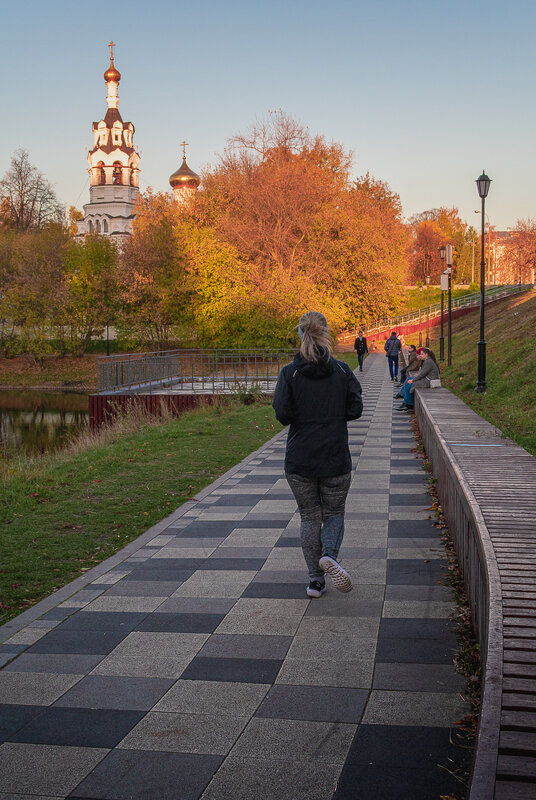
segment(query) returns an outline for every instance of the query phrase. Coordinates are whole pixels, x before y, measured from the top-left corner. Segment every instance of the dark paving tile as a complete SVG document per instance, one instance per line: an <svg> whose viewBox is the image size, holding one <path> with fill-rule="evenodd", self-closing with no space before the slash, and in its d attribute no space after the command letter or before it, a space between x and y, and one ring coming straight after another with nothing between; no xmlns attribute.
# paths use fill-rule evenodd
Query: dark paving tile
<svg viewBox="0 0 536 800"><path fill-rule="evenodd" d="M384 800L435 800L442 795L458 793L462 785L444 769L434 764L422 764L417 769L352 765L347 765L343 768L333 800L356 800L360 798L380 798Z"/></svg>
<svg viewBox="0 0 536 800"><path fill-rule="evenodd" d="M368 690L315 686L275 685L269 691L255 715L259 717L345 723L358 723L361 718L368 696Z"/></svg>
<svg viewBox="0 0 536 800"><path fill-rule="evenodd" d="M383 663L442 664L452 664L457 647L455 636L438 639L432 638L387 638L379 639L376 650L376 663Z"/></svg>
<svg viewBox="0 0 536 800"><path fill-rule="evenodd" d="M212 633L218 626L224 618L225 614L195 613L173 613L168 612L162 613L154 612L146 617L136 628L137 631L154 632L201 633Z"/></svg>
<svg viewBox="0 0 536 800"><path fill-rule="evenodd" d="M24 653L4 668L5 672L21 672L67 674L85 674L94 668L103 658L104 654L91 655L63 654L28 654Z"/></svg>
<svg viewBox="0 0 536 800"><path fill-rule="evenodd" d="M8 644L6 645L0 645L0 653L5 653L16 654L24 652L28 647L28 645L22 645Z"/></svg>
<svg viewBox="0 0 536 800"><path fill-rule="evenodd" d="M418 769L423 767L423 761L428 764L445 763L450 758L460 764L460 747L451 743L451 729L439 727L368 725L359 726L347 756L346 764L359 764L367 766ZM421 797L416 793L414 797Z"/></svg>
<svg viewBox="0 0 536 800"><path fill-rule="evenodd" d="M182 529L173 529L173 535L179 538L211 538L229 535L236 526L236 521L223 520L221 521L192 521L189 525Z"/></svg>
<svg viewBox="0 0 536 800"><path fill-rule="evenodd" d="M141 571L151 570L164 572L171 570L178 572L182 571L186 571L190 574L199 568L205 559L203 558L155 558L154 557L144 562L142 566L137 567L129 574L128 578L136 580L136 575Z"/></svg>
<svg viewBox="0 0 536 800"><path fill-rule="evenodd" d="M390 479L391 484L414 484L418 483L424 486L426 485L426 475L417 474L411 475L413 474L391 474Z"/></svg>
<svg viewBox="0 0 536 800"><path fill-rule="evenodd" d="M451 693L463 692L464 678L453 669L452 663L445 664L399 663L380 663L376 662L374 672L373 689L390 691Z"/></svg>
<svg viewBox="0 0 536 800"><path fill-rule="evenodd" d="M148 615L144 612L86 612L82 610L73 615L56 629L57 631L76 630L115 631L131 631Z"/></svg>
<svg viewBox="0 0 536 800"><path fill-rule="evenodd" d="M149 711L169 689L174 684L174 679L152 678L141 678L113 676L88 675L67 692L55 703L53 707L67 707L76 708L129 710L138 711Z"/></svg>
<svg viewBox="0 0 536 800"><path fill-rule="evenodd" d="M197 800L224 759L220 756L197 754L120 750L115 750L108 755L75 790L70 796L73 799L100 798L104 800L179 800Z"/></svg>
<svg viewBox="0 0 536 800"><path fill-rule="evenodd" d="M45 710L47 706L6 704L0 704L0 741L5 741L30 722L34 718Z"/></svg>
<svg viewBox="0 0 536 800"><path fill-rule="evenodd" d="M456 635L457 626L453 619L447 618L387 618L385 617L381 619L379 634L380 638L403 638L407 637L440 638L443 636L451 637Z"/></svg>
<svg viewBox="0 0 536 800"><path fill-rule="evenodd" d="M48 612L41 616L40 619L45 620L62 620L66 619L74 613L77 610L73 608L64 608L56 607Z"/></svg>
<svg viewBox="0 0 536 800"><path fill-rule="evenodd" d="M267 559L263 558L224 558L210 557L205 560L199 569L202 570L236 570L257 571L261 569Z"/></svg>
<svg viewBox="0 0 536 800"><path fill-rule="evenodd" d="M418 520L389 520L388 527L388 536L395 538L399 537L406 538L418 538L423 537L438 536L438 529L433 524L433 520L423 519Z"/></svg>
<svg viewBox="0 0 536 800"><path fill-rule="evenodd" d="M386 520L388 517L388 512L346 512L345 518L349 520Z"/></svg>
<svg viewBox="0 0 536 800"><path fill-rule="evenodd" d="M419 508L429 508L432 503L432 499L430 495L425 493L413 494L401 494L391 493L389 496L389 502L391 506L416 506Z"/></svg>
<svg viewBox="0 0 536 800"><path fill-rule="evenodd" d="M155 569L147 566L147 562L145 562L143 567L137 568L122 580L125 581L133 581L140 582L144 581L151 582L155 581L170 582L174 582L176 586L185 581L192 575L195 570Z"/></svg>
<svg viewBox="0 0 536 800"><path fill-rule="evenodd" d="M391 459L391 468L409 467L413 467L418 468L422 462L414 457L406 459Z"/></svg>
<svg viewBox="0 0 536 800"><path fill-rule="evenodd" d="M250 583L243 592L242 597L269 598L278 598L303 599L304 595L304 580L299 583L265 583L258 581Z"/></svg>
<svg viewBox="0 0 536 800"><path fill-rule="evenodd" d="M215 658L196 656L180 676L181 680L203 680L258 683L273 683L283 662L282 660L270 659Z"/></svg>
<svg viewBox="0 0 536 800"><path fill-rule="evenodd" d="M215 509L223 507L238 506L253 507L256 503L265 498L265 493L253 494L244 494L242 495L234 493L220 496L216 502L210 504L210 509ZM239 489L239 483L235 488L236 493Z"/></svg>
<svg viewBox="0 0 536 800"><path fill-rule="evenodd" d="M28 649L27 654L64 654L97 655L107 655L128 635L128 631L108 631L68 630L54 629L30 648Z"/></svg>
<svg viewBox="0 0 536 800"><path fill-rule="evenodd" d="M139 574L135 577L127 582L122 580L117 583L106 592L107 597L117 596L148 597L168 597L175 592L181 581L175 579L172 581L156 580L148 581L139 579Z"/></svg>
<svg viewBox="0 0 536 800"><path fill-rule="evenodd" d="M125 736L140 720L144 716L143 712L127 710L64 708L55 706L48 709L11 737L8 741L37 744L108 748L112 748L122 740Z"/></svg>
<svg viewBox="0 0 536 800"><path fill-rule="evenodd" d="M387 584L410 584L414 585L427 584L435 584L445 576L445 569L446 563L439 559L432 559L427 564L425 560L415 559L387 559Z"/></svg>
<svg viewBox="0 0 536 800"><path fill-rule="evenodd" d="M283 519L256 519L246 518L233 524L233 529L238 528L283 528L287 526ZM288 519L289 521L294 514L288 514Z"/></svg>
<svg viewBox="0 0 536 800"><path fill-rule="evenodd" d="M426 602L434 601L453 602L454 596L452 590L448 587L436 584L434 585L418 585L414 586L408 585L394 585L386 586L385 595L385 600L399 600L403 601L410 600L414 600Z"/></svg>
<svg viewBox="0 0 536 800"><path fill-rule="evenodd" d="M300 537L291 537L281 536L279 540L276 542L275 547L301 547L301 541Z"/></svg>
<svg viewBox="0 0 536 800"><path fill-rule="evenodd" d="M258 475L252 474L254 475L248 475L240 479L238 483L233 488L238 487L243 484L266 484L270 486L274 484L275 480L274 476L262 474Z"/></svg>

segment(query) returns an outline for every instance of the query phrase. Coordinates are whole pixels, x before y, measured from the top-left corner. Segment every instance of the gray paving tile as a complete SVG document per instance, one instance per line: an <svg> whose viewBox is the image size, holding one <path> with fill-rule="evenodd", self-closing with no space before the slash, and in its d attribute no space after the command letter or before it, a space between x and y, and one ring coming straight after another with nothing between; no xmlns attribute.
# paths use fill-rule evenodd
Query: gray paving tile
<svg viewBox="0 0 536 800"><path fill-rule="evenodd" d="M354 632L325 631L322 635L322 651L342 660L360 659L364 658L373 660L377 642L377 637L366 637L357 635L358 629ZM304 661L318 661L319 657L318 646L318 638L314 632L303 633L299 631L294 637L288 652L288 659L300 659Z"/></svg>
<svg viewBox="0 0 536 800"><path fill-rule="evenodd" d="M114 597L149 598L163 598L168 597L176 591L180 582L176 581L168 582L170 581L130 580L122 580L112 587L108 589L103 597L110 598Z"/></svg>
<svg viewBox="0 0 536 800"><path fill-rule="evenodd" d="M19 792L64 796L70 793L107 754L109 750L100 748L88 748L48 745L40 745L20 743L4 743L0 748L0 791L13 791L14 786Z"/></svg>
<svg viewBox="0 0 536 800"><path fill-rule="evenodd" d="M276 679L276 683L299 685L324 686L359 688L367 688L371 686L374 667L374 658L364 656L358 659L338 660L328 659L324 656L316 661L286 658Z"/></svg>
<svg viewBox="0 0 536 800"><path fill-rule="evenodd" d="M397 725L412 725L438 727L450 727L455 720L459 719L469 712L469 706L462 698L459 693L400 691L387 691L373 690L370 696L363 719L364 724Z"/></svg>
<svg viewBox="0 0 536 800"><path fill-rule="evenodd" d="M165 601L158 609L158 613L162 613L166 612L175 613L225 614L229 612L236 602L235 598L180 597L174 596Z"/></svg>
<svg viewBox="0 0 536 800"><path fill-rule="evenodd" d="M226 755L229 751L248 722L248 718L231 715L224 715L170 712L149 712L123 740L118 746L118 749L134 749L146 751L153 750L188 753L200 753L216 755Z"/></svg>
<svg viewBox="0 0 536 800"><path fill-rule="evenodd" d="M351 724L282 719L272 719L255 717L251 720L233 748L233 756L259 758L267 754L276 759L284 759L295 758L301 760L311 760L333 764L343 764L357 726Z"/></svg>
<svg viewBox="0 0 536 800"><path fill-rule="evenodd" d="M199 714L231 715L250 718L261 703L269 688L270 684L242 683L194 680L185 680L179 679L169 690L154 707L153 711L191 713L193 708Z"/></svg>
<svg viewBox="0 0 536 800"><path fill-rule="evenodd" d="M137 677L178 678L194 656L208 638L208 634L161 633L133 632L122 643L93 670L93 674Z"/></svg>
<svg viewBox="0 0 536 800"><path fill-rule="evenodd" d="M257 571L238 570L234 571L228 570L203 570L195 573L179 587L173 596L178 597L233 597L238 598L255 575Z"/></svg>
<svg viewBox="0 0 536 800"><path fill-rule="evenodd" d="M250 800L256 797L265 800L331 800L340 772L340 765L323 762L278 759L268 753L262 758L253 758L228 756L202 796L202 800Z"/></svg>
<svg viewBox="0 0 536 800"><path fill-rule="evenodd" d="M82 675L65 674L25 673L8 672L5 668L0 674L0 695L3 703L10 704L14 703L24 705L50 705L81 679Z"/></svg>

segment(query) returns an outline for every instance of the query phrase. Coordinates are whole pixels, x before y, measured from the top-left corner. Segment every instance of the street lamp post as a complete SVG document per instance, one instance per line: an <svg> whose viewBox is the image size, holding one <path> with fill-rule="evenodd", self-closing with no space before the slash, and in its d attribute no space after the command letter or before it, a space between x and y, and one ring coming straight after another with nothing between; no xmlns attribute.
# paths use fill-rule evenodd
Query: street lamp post
<svg viewBox="0 0 536 800"><path fill-rule="evenodd" d="M430 308L429 303L429 292L430 276L428 273L425 277L426 283L426 290L427 288L426 297L427 308L426 327L426 346L428 349L430 345L429 330L429 312Z"/></svg>
<svg viewBox="0 0 536 800"><path fill-rule="evenodd" d="M476 181L479 195L481 199L482 206L481 213L481 251L480 274L480 338L478 344L478 377L475 391L483 394L486 390L486 342L484 338L484 319L485 297L485 271L486 267L485 260L485 200L489 191L491 180L483 171Z"/></svg>
<svg viewBox="0 0 536 800"><path fill-rule="evenodd" d="M440 287L441 291L441 322L440 345L440 362L444 362L444 284L443 269L442 270L442 274L440 279L441 283ZM439 250L442 266L443 267L446 254L446 248L443 244Z"/></svg>
<svg viewBox="0 0 536 800"><path fill-rule="evenodd" d="M447 362L449 366L452 364L452 295L451 291L452 279L452 256L453 246L449 243L446 247L446 258L448 277L448 304L447 327Z"/></svg>
<svg viewBox="0 0 536 800"><path fill-rule="evenodd" d="M419 287L419 347L422 347L422 330L421 324L422 302L422 283Z"/></svg>

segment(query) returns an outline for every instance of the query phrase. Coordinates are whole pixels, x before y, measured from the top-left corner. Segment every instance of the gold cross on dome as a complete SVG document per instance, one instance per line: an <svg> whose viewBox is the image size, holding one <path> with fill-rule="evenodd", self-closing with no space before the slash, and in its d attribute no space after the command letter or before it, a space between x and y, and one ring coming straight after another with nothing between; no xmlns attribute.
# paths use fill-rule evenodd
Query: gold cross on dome
<svg viewBox="0 0 536 800"><path fill-rule="evenodd" d="M184 141L180 143L180 145L183 149L183 157L185 160L186 156L186 147L190 144L185 142L187 141L183 140Z"/></svg>
<svg viewBox="0 0 536 800"><path fill-rule="evenodd" d="M109 48L110 46L110 57L112 62L113 60L114 55L113 52L113 47L117 46L115 45L117 44L112 41L114 40L111 40L108 46Z"/></svg>

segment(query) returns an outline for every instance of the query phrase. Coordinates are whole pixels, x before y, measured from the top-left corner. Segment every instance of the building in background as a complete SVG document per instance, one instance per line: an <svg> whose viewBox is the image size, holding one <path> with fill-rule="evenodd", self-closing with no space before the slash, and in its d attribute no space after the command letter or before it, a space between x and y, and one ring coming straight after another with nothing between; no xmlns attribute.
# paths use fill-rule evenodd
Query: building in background
<svg viewBox="0 0 536 800"><path fill-rule="evenodd" d="M183 206L188 204L197 191L201 181L200 177L187 166L186 159L186 148L187 144L184 140L181 144L183 151L183 158L181 166L170 176L169 182L173 190L174 198L177 203Z"/></svg>
<svg viewBox="0 0 536 800"><path fill-rule="evenodd" d="M139 195L139 167L140 157L134 148L133 139L135 127L131 122L123 122L118 106L118 87L121 75L114 65L113 47L114 43L110 41L110 65L104 74L107 90L107 111L103 119L98 122L93 122L93 147L88 154L90 191L90 202L83 206L84 216L77 224L79 236L94 233L120 238L130 234L134 215L134 204Z"/></svg>

